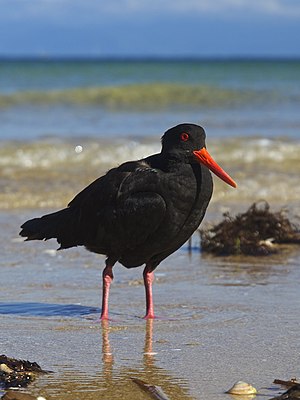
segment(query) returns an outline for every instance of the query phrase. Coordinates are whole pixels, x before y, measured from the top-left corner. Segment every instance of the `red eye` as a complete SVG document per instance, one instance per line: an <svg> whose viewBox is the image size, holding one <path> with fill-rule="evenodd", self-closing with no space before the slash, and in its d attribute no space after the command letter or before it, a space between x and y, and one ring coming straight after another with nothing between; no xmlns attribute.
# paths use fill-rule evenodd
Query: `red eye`
<svg viewBox="0 0 300 400"><path fill-rule="evenodd" d="M189 140L189 134L186 133L182 133L180 137L182 141L186 142L187 141Z"/></svg>

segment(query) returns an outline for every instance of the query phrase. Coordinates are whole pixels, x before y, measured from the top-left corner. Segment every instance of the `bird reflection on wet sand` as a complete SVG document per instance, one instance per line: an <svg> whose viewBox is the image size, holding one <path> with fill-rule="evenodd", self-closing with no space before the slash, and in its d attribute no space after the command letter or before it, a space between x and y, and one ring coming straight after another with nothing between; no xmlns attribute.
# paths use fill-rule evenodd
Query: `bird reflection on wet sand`
<svg viewBox="0 0 300 400"><path fill-rule="evenodd" d="M150 398L162 400L175 399L185 399L189 400L194 399L188 393L188 389L183 387L186 383L181 380L181 384L176 383L177 378L173 378L168 372L162 368L155 365L156 360L154 355L158 354L153 351L153 331L155 322L152 318L146 321L145 330L145 338L142 365L132 368L123 368L115 378L113 372L114 358L109 339L110 330L109 321L107 320L102 321L102 339L103 373L105 392L103 394L103 398L112 399L118 398L121 394L123 399L131 399L133 398L144 399Z"/></svg>

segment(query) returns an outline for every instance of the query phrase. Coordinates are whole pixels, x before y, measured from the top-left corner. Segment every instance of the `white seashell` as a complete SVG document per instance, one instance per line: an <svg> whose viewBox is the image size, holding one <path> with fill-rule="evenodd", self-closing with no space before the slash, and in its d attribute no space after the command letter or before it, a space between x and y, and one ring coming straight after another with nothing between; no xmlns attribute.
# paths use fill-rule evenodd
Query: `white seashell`
<svg viewBox="0 0 300 400"><path fill-rule="evenodd" d="M242 381L238 381L226 392L228 393L236 395L245 395L256 394L257 392L257 391L253 386L248 383Z"/></svg>
<svg viewBox="0 0 300 400"><path fill-rule="evenodd" d="M264 245L270 248L271 248L275 247L274 242L274 238L270 238L263 240L259 241L259 245Z"/></svg>
<svg viewBox="0 0 300 400"><path fill-rule="evenodd" d="M3 363L1 364L0 365L0 370L7 374L9 374L13 372L14 371L5 364Z"/></svg>

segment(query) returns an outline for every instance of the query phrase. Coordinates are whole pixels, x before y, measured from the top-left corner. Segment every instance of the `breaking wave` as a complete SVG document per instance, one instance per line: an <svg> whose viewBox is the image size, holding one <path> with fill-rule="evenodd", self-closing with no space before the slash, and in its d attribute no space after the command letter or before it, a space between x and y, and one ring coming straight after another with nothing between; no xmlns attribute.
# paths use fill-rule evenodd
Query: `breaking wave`
<svg viewBox="0 0 300 400"><path fill-rule="evenodd" d="M108 140L82 139L71 140L57 139L45 139L32 142L11 141L3 142L0 149L0 209L41 207L52 208L65 206L79 190L112 167L122 163L127 160L135 160L161 150L157 138L147 137L142 139L122 138ZM280 138L259 138L241 137L232 139L210 139L208 145L209 151L216 160L238 183L238 187L235 191L216 178L214 180L216 186L213 198L215 204L249 203L263 198L270 202L282 205L289 204L299 204L300 192L299 178L300 174L300 141L296 139Z"/></svg>
<svg viewBox="0 0 300 400"><path fill-rule="evenodd" d="M275 102L284 99L284 95L274 91L264 90L236 89L210 85L192 85L165 83L147 83L143 84L134 84L106 87L88 87L69 89L38 91L24 91L8 94L4 94L0 95L0 107L9 107L19 105L41 105L68 104L80 106L87 105L97 105L112 109L159 109L162 107L186 106L219 107L226 107L251 103Z"/></svg>

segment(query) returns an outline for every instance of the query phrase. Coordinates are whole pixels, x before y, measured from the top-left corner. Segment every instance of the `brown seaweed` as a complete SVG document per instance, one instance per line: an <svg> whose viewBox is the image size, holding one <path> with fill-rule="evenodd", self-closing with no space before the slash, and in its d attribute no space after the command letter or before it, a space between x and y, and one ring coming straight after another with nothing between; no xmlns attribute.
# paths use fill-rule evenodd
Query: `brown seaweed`
<svg viewBox="0 0 300 400"><path fill-rule="evenodd" d="M300 231L286 216L284 211L275 212L271 212L269 205L265 200L257 203L253 203L245 213L241 213L233 217L228 213L223 214L224 220L218 224L209 229L200 229L202 251L212 253L216 255L235 255L239 254L252 255L266 255L277 252L278 248L277 244L300 244Z"/></svg>
<svg viewBox="0 0 300 400"><path fill-rule="evenodd" d="M36 375L44 373L48 373L52 371L44 371L36 362L32 362L24 360L19 360L8 357L4 355L0 355L0 387L5 389L11 387L25 387L31 382L35 379Z"/></svg>

